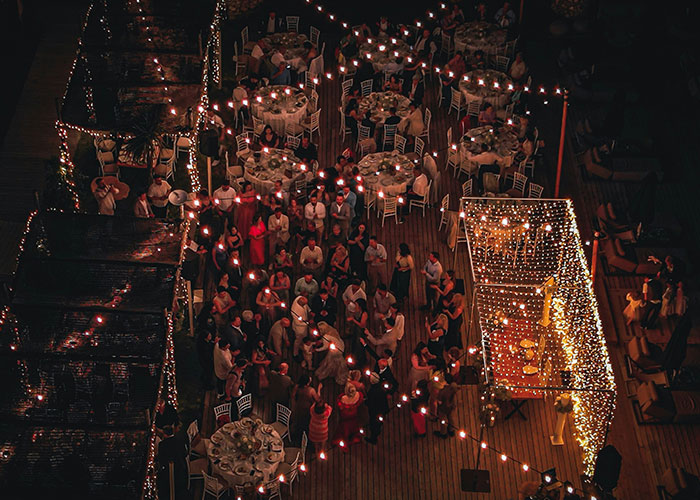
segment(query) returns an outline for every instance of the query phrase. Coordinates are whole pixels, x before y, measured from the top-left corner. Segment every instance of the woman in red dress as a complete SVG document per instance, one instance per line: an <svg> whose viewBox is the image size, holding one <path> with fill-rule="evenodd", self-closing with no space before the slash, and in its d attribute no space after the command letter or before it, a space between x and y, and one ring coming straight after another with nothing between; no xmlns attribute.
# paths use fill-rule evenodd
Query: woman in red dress
<svg viewBox="0 0 700 500"><path fill-rule="evenodd" d="M257 195L251 183L245 183L243 187L243 191L238 198L240 198L240 203L236 210L236 225L240 234L244 239L248 237L250 228L252 223L253 217L257 210Z"/></svg>
<svg viewBox="0 0 700 500"><path fill-rule="evenodd" d="M345 384L345 392L338 397L337 404L340 415L340 421L333 440L334 444L338 444L344 452L348 452L350 445L361 441L359 411L365 397L356 389L355 385L349 383Z"/></svg>
<svg viewBox="0 0 700 500"><path fill-rule="evenodd" d="M249 249L251 262L253 266L260 267L264 265L265 261L265 236L267 232L261 216L260 214L256 214L253 219L253 222L249 230L248 234L250 241L250 247Z"/></svg>

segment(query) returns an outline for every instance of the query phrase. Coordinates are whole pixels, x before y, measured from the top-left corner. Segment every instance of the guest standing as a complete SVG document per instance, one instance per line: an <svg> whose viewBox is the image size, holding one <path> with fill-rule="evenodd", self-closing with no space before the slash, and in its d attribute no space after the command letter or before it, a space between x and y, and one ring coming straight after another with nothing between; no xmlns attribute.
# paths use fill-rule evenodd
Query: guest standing
<svg viewBox="0 0 700 500"><path fill-rule="evenodd" d="M431 252L429 257L421 272L426 278L425 288L426 298L426 304L420 308L426 310L432 310L437 305L436 294L434 286L439 285L441 276L443 271L442 267L439 261L439 254L436 252Z"/></svg>
<svg viewBox="0 0 700 500"><path fill-rule="evenodd" d="M358 392L355 386L351 384L346 384L344 393L338 397L337 404L340 415L340 421L334 437L334 443L339 445L347 453L351 445L359 442L361 438L360 432L359 411L364 399L362 393Z"/></svg>
<svg viewBox="0 0 700 500"><path fill-rule="evenodd" d="M322 400L313 404L310 411L309 439L314 445L316 451L320 453L326 449L329 431L328 428L328 421L333 408Z"/></svg>
<svg viewBox="0 0 700 500"><path fill-rule="evenodd" d="M267 233L265 226L259 213L253 217L253 222L249 230L248 234L250 241L250 245L249 249L250 253L251 264L256 267L262 267L265 263L265 241L264 239Z"/></svg>
<svg viewBox="0 0 700 500"><path fill-rule="evenodd" d="M391 282L391 291L394 295L397 301L400 303L409 298L411 274L414 268L414 261L407 243L401 243L395 259L395 266Z"/></svg>

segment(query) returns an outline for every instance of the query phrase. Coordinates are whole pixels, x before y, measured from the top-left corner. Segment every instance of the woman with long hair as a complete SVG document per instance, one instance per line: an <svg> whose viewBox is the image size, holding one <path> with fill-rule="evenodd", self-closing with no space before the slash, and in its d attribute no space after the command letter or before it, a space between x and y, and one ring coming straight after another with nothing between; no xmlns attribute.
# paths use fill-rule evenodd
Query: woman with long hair
<svg viewBox="0 0 700 500"><path fill-rule="evenodd" d="M363 394L357 390L353 384L346 384L345 389L343 394L339 395L337 402L340 416L340 421L333 440L344 452L348 452L351 445L361 441L360 424L359 412L364 399Z"/></svg>
<svg viewBox="0 0 700 500"><path fill-rule="evenodd" d="M410 251L409 246L405 243L401 243L397 252L395 260L395 266L392 277L390 288L396 299L400 304L409 297L411 274L414 268L414 261Z"/></svg>
<svg viewBox="0 0 700 500"><path fill-rule="evenodd" d="M264 223L260 214L255 214L250 228L248 234L250 242L249 243L249 252L252 265L256 267L260 267L264 265L265 261L265 238L267 231Z"/></svg>
<svg viewBox="0 0 700 500"><path fill-rule="evenodd" d="M416 391L419 381L423 380L427 380L431 366L427 363L436 357L430 353L426 344L422 341L417 344L411 355L411 364L409 374L410 387L412 394Z"/></svg>
<svg viewBox="0 0 700 500"><path fill-rule="evenodd" d="M252 224L253 217L257 210L257 195L252 184L248 182L243 184L243 189L239 197L240 199L240 203L236 210L236 225L242 238L244 239L248 238L250 227Z"/></svg>
<svg viewBox="0 0 700 500"><path fill-rule="evenodd" d="M444 313L448 319L448 327L445 339L445 348L457 347L461 349L463 346L462 342L461 329L463 321L464 303L464 296L456 292L449 303L447 308Z"/></svg>
<svg viewBox="0 0 700 500"><path fill-rule="evenodd" d="M367 280L367 268L364 258L366 249L369 245L369 235L367 231L367 227L364 222L360 222L350 235L348 240L350 259L350 270L362 280Z"/></svg>
<svg viewBox="0 0 700 500"><path fill-rule="evenodd" d="M439 358L443 357L445 342L445 337L447 333L449 324L447 316L444 314L439 314L433 323L428 323L426 318L425 324L428 335L428 343L427 343L430 353Z"/></svg>
<svg viewBox="0 0 700 500"><path fill-rule="evenodd" d="M281 141L278 135L273 130L270 125L265 125L265 126L260 136L259 141L261 147L276 148L280 148Z"/></svg>
<svg viewBox="0 0 700 500"><path fill-rule="evenodd" d="M365 366L366 360L366 352L359 339L364 337L364 331L368 326L369 316L367 303L365 299L360 298L355 301L355 310L353 315L347 317L346 323L351 330L350 335L351 340L350 344L356 366L361 368Z"/></svg>

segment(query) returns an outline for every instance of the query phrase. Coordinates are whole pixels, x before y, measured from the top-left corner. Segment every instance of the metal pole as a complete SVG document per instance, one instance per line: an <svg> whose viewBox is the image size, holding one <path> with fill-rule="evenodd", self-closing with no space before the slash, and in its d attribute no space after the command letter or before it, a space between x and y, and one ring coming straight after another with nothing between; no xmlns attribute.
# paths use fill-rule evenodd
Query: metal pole
<svg viewBox="0 0 700 500"><path fill-rule="evenodd" d="M595 289L595 282L597 267L597 260L599 245L600 234L597 230L594 234L593 248L592 252L591 273L591 279Z"/></svg>
<svg viewBox="0 0 700 500"><path fill-rule="evenodd" d="M192 284L190 280L186 280L186 286L188 306L189 325L190 331L189 336L194 338L194 326L193 301L192 288Z"/></svg>
<svg viewBox="0 0 700 500"><path fill-rule="evenodd" d="M168 466L169 474L169 484L170 500L175 500L175 492L174 469L174 462L169 462Z"/></svg>
<svg viewBox="0 0 700 500"><path fill-rule="evenodd" d="M566 128L568 101L568 90L564 90L564 94L562 116L559 147L558 153L557 168L555 187L554 197L558 199L559 194L561 175L564 147Z"/></svg>
<svg viewBox="0 0 700 500"><path fill-rule="evenodd" d="M520 5L519 24L522 24L524 9L524 0L521 0Z"/></svg>
<svg viewBox="0 0 700 500"><path fill-rule="evenodd" d="M212 194L212 172L211 170L212 166L212 162L211 157L207 156L207 174L208 186L208 190L210 197Z"/></svg>

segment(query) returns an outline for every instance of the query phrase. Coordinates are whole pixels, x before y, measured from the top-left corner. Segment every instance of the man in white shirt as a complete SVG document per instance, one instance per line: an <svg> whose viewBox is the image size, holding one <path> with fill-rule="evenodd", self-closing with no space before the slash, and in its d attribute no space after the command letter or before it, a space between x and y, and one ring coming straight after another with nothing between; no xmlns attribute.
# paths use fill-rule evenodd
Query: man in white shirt
<svg viewBox="0 0 700 500"><path fill-rule="evenodd" d="M304 339L308 334L308 323L310 310L308 306L308 299L302 295L299 295L293 302L291 307L292 323L292 329L294 332L295 338L293 346L293 356L296 357L299 355L299 351Z"/></svg>
<svg viewBox="0 0 700 500"><path fill-rule="evenodd" d="M435 285L439 285L441 276L443 271L441 264L439 261L439 254L436 252L431 252L427 261L421 270L421 274L425 276L426 280L425 284L426 300L426 304L420 308L423 310L429 310L433 308L437 305L437 300L435 290L432 286Z"/></svg>
<svg viewBox="0 0 700 500"><path fill-rule="evenodd" d="M219 215L227 218L231 225L233 222L233 211L235 204L236 193L235 189L230 186L230 182L228 178L224 178L221 186L214 191L213 196L213 203Z"/></svg>
<svg viewBox="0 0 700 500"><path fill-rule="evenodd" d="M309 238L308 243L302 250L300 254L300 262L302 269L306 272L312 273L315 277L319 278L319 274L323 263L323 253L321 247L317 246L314 238Z"/></svg>
<svg viewBox="0 0 700 500"><path fill-rule="evenodd" d="M317 238L320 243L324 230L324 223L326 216L326 209L323 203L318 203L316 194L312 194L309 202L305 205L304 214L306 220L314 223L317 233Z"/></svg>
<svg viewBox="0 0 700 500"><path fill-rule="evenodd" d="M270 60L272 64L275 68L279 68L281 64L285 64L286 66L286 61L283 55L279 50L275 50L271 56Z"/></svg>
<svg viewBox="0 0 700 500"><path fill-rule="evenodd" d="M370 292L374 291L379 283L387 284L387 272L386 268L387 254L385 247L377 242L377 237L373 235L369 240L369 245L365 251L365 257L364 259L367 264L369 287Z"/></svg>
<svg viewBox="0 0 700 500"><path fill-rule="evenodd" d="M290 238L289 229L289 221L288 216L283 213L280 207L276 207L273 215L270 216L268 220L269 241L270 251L270 255L274 255L276 250L277 245L285 245Z"/></svg>
<svg viewBox="0 0 700 500"><path fill-rule="evenodd" d="M224 396L225 383L229 373L233 366L232 361L232 354L229 348L229 341L220 338L218 342L214 347L213 358L214 369L217 381L217 389L218 397L221 398Z"/></svg>
<svg viewBox="0 0 700 500"><path fill-rule="evenodd" d="M349 205L345 201L344 194L340 193L336 195L336 200L332 203L330 208L331 220L339 224L343 235L347 239L352 219L352 211Z"/></svg>
<svg viewBox="0 0 700 500"><path fill-rule="evenodd" d="M106 184L102 178L97 180L97 187L94 193L98 203L98 213L104 215L113 215L116 208L116 204L114 194L118 194L119 190L112 185Z"/></svg>
<svg viewBox="0 0 700 500"><path fill-rule="evenodd" d="M425 195L428 191L428 178L422 171L421 166L416 165L413 170L414 180L407 190L407 201L401 208L402 215L408 214L408 208L411 200L423 201Z"/></svg>
<svg viewBox="0 0 700 500"><path fill-rule="evenodd" d="M367 299L365 291L361 288L361 281L358 279L354 279L351 283L346 289L342 295L342 299L345 305L347 313L350 315L354 315L357 307L355 302L360 299L366 300Z"/></svg>
<svg viewBox="0 0 700 500"><path fill-rule="evenodd" d="M403 57L398 57L392 60L386 64L383 71L391 75L401 73L404 69Z"/></svg>
<svg viewBox="0 0 700 500"><path fill-rule="evenodd" d="M276 16L276 11L270 11L267 20L265 24L265 33L269 34L276 33L281 31L281 21Z"/></svg>
<svg viewBox="0 0 700 500"><path fill-rule="evenodd" d="M155 175L153 181L150 185L147 192L147 196L151 203L153 212L155 216L161 218L166 217L167 213L168 197L171 190L170 184L165 181L162 176Z"/></svg>
<svg viewBox="0 0 700 500"><path fill-rule="evenodd" d="M405 317L400 310L400 305L397 303L395 303L390 305L389 311L389 315L385 319L393 318L394 324L393 328L396 334L397 341L401 341L404 335L405 331Z"/></svg>

